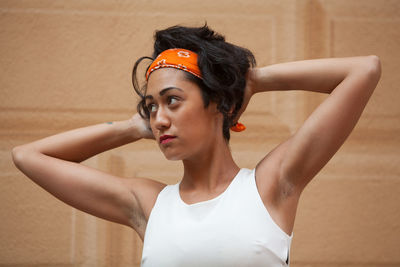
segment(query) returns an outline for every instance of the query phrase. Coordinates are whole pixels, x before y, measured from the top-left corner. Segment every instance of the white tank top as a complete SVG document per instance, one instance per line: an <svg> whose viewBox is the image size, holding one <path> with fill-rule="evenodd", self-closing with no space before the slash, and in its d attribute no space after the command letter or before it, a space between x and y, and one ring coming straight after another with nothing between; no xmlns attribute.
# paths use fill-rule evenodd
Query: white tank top
<svg viewBox="0 0 400 267"><path fill-rule="evenodd" d="M250 266L254 267L263 266L289 266L289 251L293 234L289 236L273 221L263 203L258 191L255 180L255 170L241 169L224 192L215 198L189 205L182 201L179 191L180 182L174 185L168 185L160 192L150 215L145 233L141 263L142 267L198 267Z"/></svg>

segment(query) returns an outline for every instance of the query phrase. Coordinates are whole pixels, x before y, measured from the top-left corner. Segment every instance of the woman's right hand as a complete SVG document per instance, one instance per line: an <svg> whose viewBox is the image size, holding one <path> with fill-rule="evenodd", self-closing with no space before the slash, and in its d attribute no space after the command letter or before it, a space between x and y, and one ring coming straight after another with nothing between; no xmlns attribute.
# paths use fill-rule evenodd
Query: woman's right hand
<svg viewBox="0 0 400 267"><path fill-rule="evenodd" d="M150 139L155 139L148 120L146 120L139 115L139 113L136 113L136 114L132 116L131 121L136 127L141 138Z"/></svg>

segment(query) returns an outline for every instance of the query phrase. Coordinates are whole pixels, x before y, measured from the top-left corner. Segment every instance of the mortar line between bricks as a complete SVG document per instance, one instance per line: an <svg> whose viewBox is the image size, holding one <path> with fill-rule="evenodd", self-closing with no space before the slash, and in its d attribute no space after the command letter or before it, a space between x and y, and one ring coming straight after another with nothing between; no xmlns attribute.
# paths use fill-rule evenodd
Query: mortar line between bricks
<svg viewBox="0 0 400 267"><path fill-rule="evenodd" d="M183 12L170 13L166 14L162 12L154 12L148 11L138 13L136 12L107 11L79 10L72 9L68 10L62 9L55 9L33 8L22 9L18 8L0 8L0 12L7 13L29 13L44 14L67 15L80 15L103 16L135 16L135 17L143 15L148 16L154 16L161 15L166 16L175 17L182 14L187 15L187 12ZM249 20L249 14L245 14L233 12L228 14L224 13L222 16L227 16L244 17ZM261 18L264 19L271 19L275 16L270 15L260 14L252 15L251 14L251 18L257 19ZM221 17L221 14L222 13L208 13L207 16L216 17Z"/></svg>

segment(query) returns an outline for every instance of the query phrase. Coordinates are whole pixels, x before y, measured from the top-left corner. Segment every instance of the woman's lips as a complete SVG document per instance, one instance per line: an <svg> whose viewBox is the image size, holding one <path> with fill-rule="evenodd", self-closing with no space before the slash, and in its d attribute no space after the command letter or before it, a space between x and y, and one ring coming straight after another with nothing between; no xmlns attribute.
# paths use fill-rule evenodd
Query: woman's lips
<svg viewBox="0 0 400 267"><path fill-rule="evenodd" d="M177 137L175 136L168 135L165 135L161 136L159 140L160 144L165 144L171 141L175 138Z"/></svg>

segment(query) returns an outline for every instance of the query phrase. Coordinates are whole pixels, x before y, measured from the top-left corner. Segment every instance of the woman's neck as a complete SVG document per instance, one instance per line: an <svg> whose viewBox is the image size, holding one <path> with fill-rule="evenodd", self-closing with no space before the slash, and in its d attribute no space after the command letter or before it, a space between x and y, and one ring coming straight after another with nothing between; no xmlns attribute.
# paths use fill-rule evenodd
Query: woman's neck
<svg viewBox="0 0 400 267"><path fill-rule="evenodd" d="M224 140L222 143L211 145L208 150L197 156L190 159L183 160L184 168L184 175L179 188L184 191L191 192L195 191L205 193L203 194L213 193L219 190L219 187L224 187L231 182L238 172L240 168L236 164L233 159L228 145Z"/></svg>

